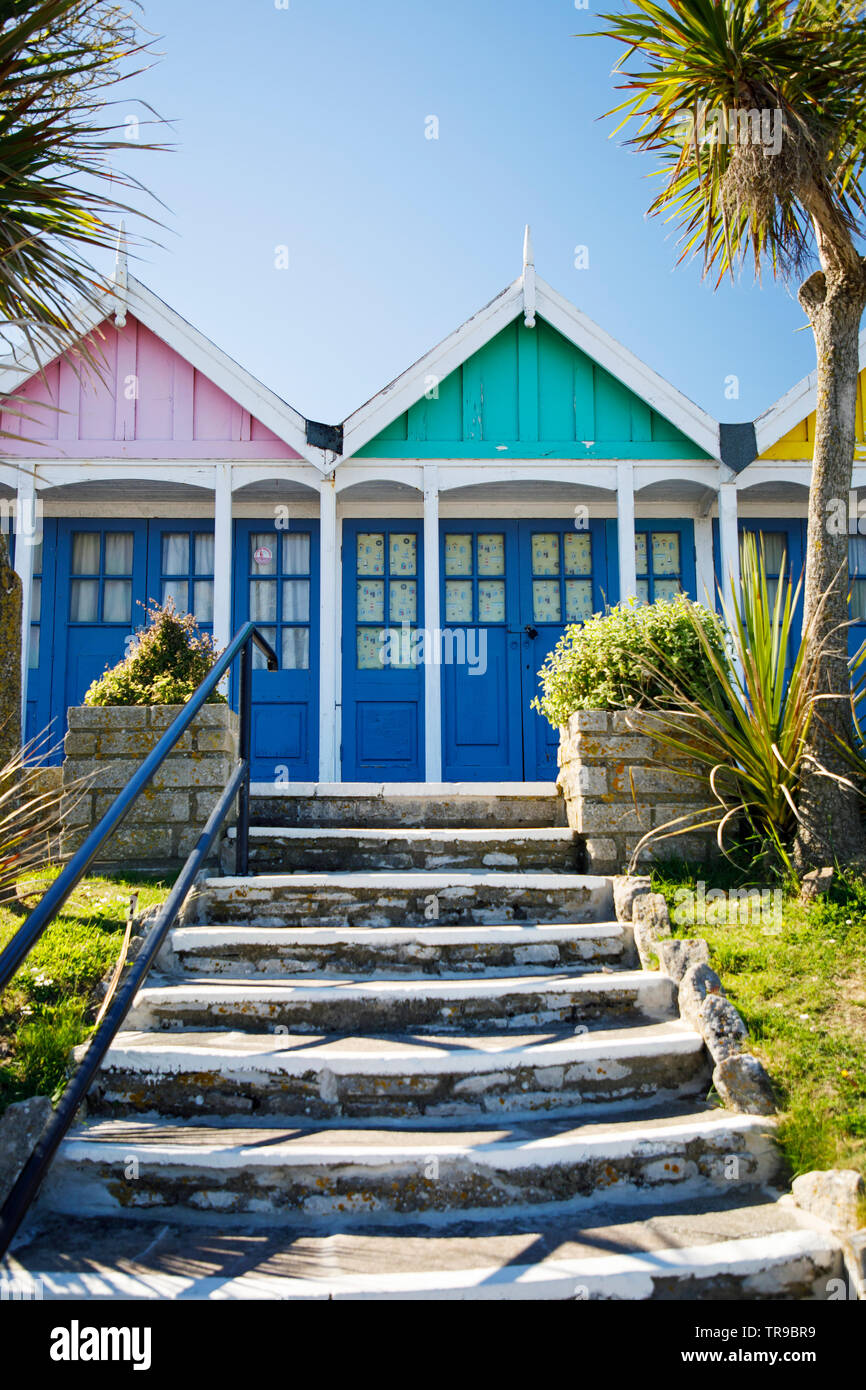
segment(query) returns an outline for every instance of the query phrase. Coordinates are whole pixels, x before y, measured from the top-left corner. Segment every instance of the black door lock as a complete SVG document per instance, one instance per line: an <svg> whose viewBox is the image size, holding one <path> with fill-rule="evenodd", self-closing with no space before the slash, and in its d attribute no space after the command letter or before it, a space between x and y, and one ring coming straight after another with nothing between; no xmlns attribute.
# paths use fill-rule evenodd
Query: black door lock
<svg viewBox="0 0 866 1390"><path fill-rule="evenodd" d="M525 626L525 632L530 640L535 640L538 635L537 629L530 625Z"/></svg>

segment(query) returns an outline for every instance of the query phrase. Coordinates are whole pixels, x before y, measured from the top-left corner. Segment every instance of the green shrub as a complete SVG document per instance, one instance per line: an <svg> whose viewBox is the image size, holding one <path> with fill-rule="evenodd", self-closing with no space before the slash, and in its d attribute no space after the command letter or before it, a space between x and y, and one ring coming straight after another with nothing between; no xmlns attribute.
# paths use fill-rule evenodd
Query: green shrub
<svg viewBox="0 0 866 1390"><path fill-rule="evenodd" d="M643 606L633 599L592 618L582 626L570 625L539 671L543 694L532 703L555 727L560 727L577 709L611 709L666 705L671 701L668 681L682 682L693 695L711 689L715 678L695 625L705 633L711 648L721 657L724 646L723 630L712 611L682 596Z"/></svg>
<svg viewBox="0 0 866 1390"><path fill-rule="evenodd" d="M213 668L217 654L211 637L199 631L193 616L179 614L170 599L165 607L152 603L147 609L148 624L135 638L126 657L92 683L84 697L85 705L119 706L138 705L169 705L185 703ZM208 698L208 703L225 702L223 696L214 691Z"/></svg>

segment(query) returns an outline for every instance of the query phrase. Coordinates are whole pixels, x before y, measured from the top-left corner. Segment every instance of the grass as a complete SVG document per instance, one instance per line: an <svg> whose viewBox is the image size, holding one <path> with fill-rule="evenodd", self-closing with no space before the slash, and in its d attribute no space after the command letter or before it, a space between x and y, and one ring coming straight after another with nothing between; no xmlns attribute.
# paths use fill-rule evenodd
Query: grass
<svg viewBox="0 0 866 1390"><path fill-rule="evenodd" d="M65 1084L71 1048L87 1039L102 1000L98 984L116 962L122 944L130 896L137 891L139 911L165 899L168 884L148 876L130 873L121 877L88 877L80 883L55 922L51 924L0 998L0 1113L10 1103L38 1094L55 1097ZM18 884L19 900L0 906L0 947L7 944L60 870L49 868L29 874Z"/></svg>
<svg viewBox="0 0 866 1390"><path fill-rule="evenodd" d="M677 890L694 888L698 876L711 888L753 887L773 890L777 885L764 882L748 884L722 868L694 870L680 864L663 864L652 873L654 890L663 892L670 906L675 936L704 936L709 943L712 964L749 1028L751 1050L764 1062L775 1084L781 1109L779 1137L793 1177L810 1170L836 1167L857 1168L866 1178L866 883L861 879L838 875L830 895L804 908L791 893L783 895L781 913L766 921L760 912L728 924L702 921L689 925L675 920L685 904Z"/></svg>

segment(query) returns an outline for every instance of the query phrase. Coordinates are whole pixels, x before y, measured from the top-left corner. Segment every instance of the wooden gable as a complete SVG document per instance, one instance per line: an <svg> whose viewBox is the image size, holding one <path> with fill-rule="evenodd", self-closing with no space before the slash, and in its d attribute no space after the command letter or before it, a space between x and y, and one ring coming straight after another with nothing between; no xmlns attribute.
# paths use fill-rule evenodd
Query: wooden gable
<svg viewBox="0 0 866 1390"><path fill-rule="evenodd" d="M620 381L542 319L531 329L518 317L440 382L429 378L423 396L355 454L360 458L453 458L706 459L709 455Z"/></svg>

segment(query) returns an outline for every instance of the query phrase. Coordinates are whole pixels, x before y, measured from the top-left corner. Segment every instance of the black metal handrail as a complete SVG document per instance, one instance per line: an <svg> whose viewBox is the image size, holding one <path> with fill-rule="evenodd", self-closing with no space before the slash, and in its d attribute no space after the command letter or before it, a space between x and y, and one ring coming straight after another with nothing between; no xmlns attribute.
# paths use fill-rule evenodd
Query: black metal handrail
<svg viewBox="0 0 866 1390"><path fill-rule="evenodd" d="M264 654L269 671L278 669L278 658L252 621L241 629L148 756L0 956L0 990L5 986L84 876L104 842L115 830L240 653L241 659L239 713L240 730L239 761L180 873L127 976L89 1043L88 1048L49 1122L0 1211L0 1259L4 1255L43 1180L45 1172L148 973L236 797L238 801L236 871L239 876L248 873L252 671L252 644Z"/></svg>

